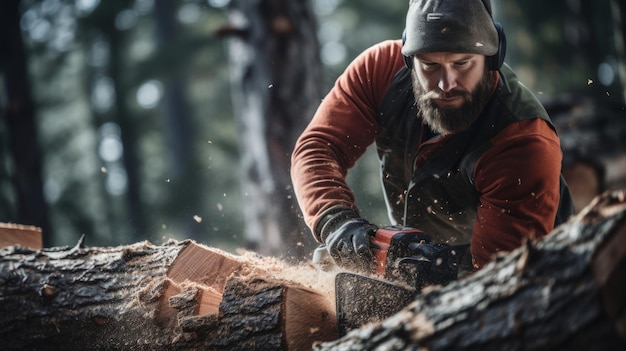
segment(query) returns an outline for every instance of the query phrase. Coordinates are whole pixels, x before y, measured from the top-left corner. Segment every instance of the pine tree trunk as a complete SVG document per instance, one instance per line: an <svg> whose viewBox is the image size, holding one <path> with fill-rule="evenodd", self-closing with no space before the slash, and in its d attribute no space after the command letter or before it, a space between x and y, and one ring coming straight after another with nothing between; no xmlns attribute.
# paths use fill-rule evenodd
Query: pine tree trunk
<svg viewBox="0 0 626 351"><path fill-rule="evenodd" d="M0 89L0 118L4 119L3 134L8 136L8 145L11 153L10 162L12 171L11 178L16 199L15 209L3 208L3 221L13 221L26 225L42 227L47 235L43 241L49 243L52 235L52 229L49 224L47 205L44 197L42 177L42 162L41 153L38 147L35 108L32 96L25 52L20 25L20 0L8 0L0 3L0 54L0 83L4 85Z"/></svg>
<svg viewBox="0 0 626 351"><path fill-rule="evenodd" d="M228 12L230 20L229 30L221 31L222 35L228 36L233 103L239 137L242 163L242 187L247 244L249 248L265 255L282 256L301 260L314 250L314 240L298 214L299 208L294 195L289 174L291 153L296 140L314 113L322 96L321 64L318 51L315 17L308 1L273 0L245 1L234 0L229 3Z"/></svg>
<svg viewBox="0 0 626 351"><path fill-rule="evenodd" d="M620 77L623 90L623 101L626 101L626 2L619 0L611 0L611 5L613 16L615 45L618 56L617 63L618 61L619 77Z"/></svg>

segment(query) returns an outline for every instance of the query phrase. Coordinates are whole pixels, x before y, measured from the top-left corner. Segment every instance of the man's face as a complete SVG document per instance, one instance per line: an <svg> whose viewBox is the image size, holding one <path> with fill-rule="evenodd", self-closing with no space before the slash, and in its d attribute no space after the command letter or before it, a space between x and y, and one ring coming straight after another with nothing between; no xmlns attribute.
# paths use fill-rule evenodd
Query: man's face
<svg viewBox="0 0 626 351"><path fill-rule="evenodd" d="M435 132L443 135L455 133L465 130L475 121L489 98L493 85L493 80L485 65L485 56L474 54L436 53L417 54L414 58L414 67L412 71L413 89L418 107L424 121Z"/></svg>

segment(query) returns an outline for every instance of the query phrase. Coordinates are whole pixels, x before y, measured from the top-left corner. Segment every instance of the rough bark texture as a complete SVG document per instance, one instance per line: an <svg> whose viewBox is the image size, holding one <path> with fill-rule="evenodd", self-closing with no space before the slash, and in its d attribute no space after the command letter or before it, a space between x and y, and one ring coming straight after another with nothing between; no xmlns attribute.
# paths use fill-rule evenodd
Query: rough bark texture
<svg viewBox="0 0 626 351"><path fill-rule="evenodd" d="M507 255L503 255L477 273L442 288L430 290L419 296L414 303L382 323L368 325L349 333L340 340L319 345L316 350L528 350L624 350L626 333L626 276L624 268L626 261L626 206L624 191L619 191L598 199L579 215L555 230L551 235L537 242L528 242L521 248Z"/></svg>
<svg viewBox="0 0 626 351"><path fill-rule="evenodd" d="M334 332L334 313L324 313L290 322L290 326L284 326L281 322L285 315L290 315L289 307L285 305L285 301L296 302L298 300L288 297L295 288L296 293L302 288L294 286L290 287L276 282L269 282L262 279L242 280L234 279L229 281L220 309L219 317L215 315L211 316L182 318L180 322L183 332L189 335L201 336L195 346L201 349L232 350L310 350L313 344L310 340L322 340L329 337L328 330L325 326L330 326ZM304 304L319 302L324 299L314 299L307 301L299 301ZM302 311L309 311L307 307ZM310 294L304 293L310 298Z"/></svg>
<svg viewBox="0 0 626 351"><path fill-rule="evenodd" d="M273 276L287 269L277 262L269 263L258 257L233 255L197 245L191 241L173 242L160 246L154 246L146 242L128 246L107 248L84 248L80 243L74 248L45 249L37 251L14 246L0 250L0 343L2 349L19 350L101 349L154 350L243 350L309 350L314 342L336 339L336 331L333 298L295 281ZM307 266L297 268L302 272L315 270Z"/></svg>
<svg viewBox="0 0 626 351"><path fill-rule="evenodd" d="M33 251L15 246L2 250L2 262L0 266L0 343L5 347L16 350L86 349L138 348L170 343L168 336L172 333L165 333L153 320L155 302L142 300L146 295L144 289L154 284L156 278L165 275L167 268L184 246L176 244L159 247L153 247L144 242L128 247L86 249L78 245L73 248Z"/></svg>

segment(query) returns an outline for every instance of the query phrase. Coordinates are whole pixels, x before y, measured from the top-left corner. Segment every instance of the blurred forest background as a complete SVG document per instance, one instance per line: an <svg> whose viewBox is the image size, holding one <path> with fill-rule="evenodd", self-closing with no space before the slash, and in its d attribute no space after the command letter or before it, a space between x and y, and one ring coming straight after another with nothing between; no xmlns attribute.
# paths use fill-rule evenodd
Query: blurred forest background
<svg viewBox="0 0 626 351"><path fill-rule="evenodd" d="M89 246L121 245L149 239L157 245L169 239L189 239L227 250L245 246L265 254L305 257L314 245L302 221L288 181L289 149L338 75L360 51L382 40L399 38L403 28L408 1L370 0L2 0L0 10L0 221L42 226L46 246L73 245L83 234ZM622 0L493 0L494 18L502 23L508 38L507 61L548 108L560 132L566 163L589 158L601 169L602 189L626 186L626 112L624 108L626 75L624 48L626 6ZM379 170L373 151L349 175L362 210L368 218L383 225L387 220L380 189Z"/></svg>

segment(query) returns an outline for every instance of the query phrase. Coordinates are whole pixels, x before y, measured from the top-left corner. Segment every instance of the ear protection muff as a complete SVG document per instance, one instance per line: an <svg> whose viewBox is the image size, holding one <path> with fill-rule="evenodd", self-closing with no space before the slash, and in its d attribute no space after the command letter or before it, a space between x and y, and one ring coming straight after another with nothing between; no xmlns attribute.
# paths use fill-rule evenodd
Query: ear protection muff
<svg viewBox="0 0 626 351"><path fill-rule="evenodd" d="M489 70L494 71L499 70L503 63L506 53L506 37L502 26L499 22L493 21L498 35L498 51L494 55L486 57L486 63ZM404 62L407 68L412 69L413 65L413 57L403 55ZM402 34L402 46L404 46L406 39L406 28Z"/></svg>
<svg viewBox="0 0 626 351"><path fill-rule="evenodd" d="M413 58L409 56L403 55L404 63L405 61L405 66L410 69L412 69L413 65ZM406 42L406 29L404 29L402 33L402 46L404 46Z"/></svg>
<svg viewBox="0 0 626 351"><path fill-rule="evenodd" d="M504 59L506 54L506 37L502 26L499 22L493 21L498 35L498 51L494 55L486 57L486 63L489 70L494 71L499 70L503 63L504 63Z"/></svg>

